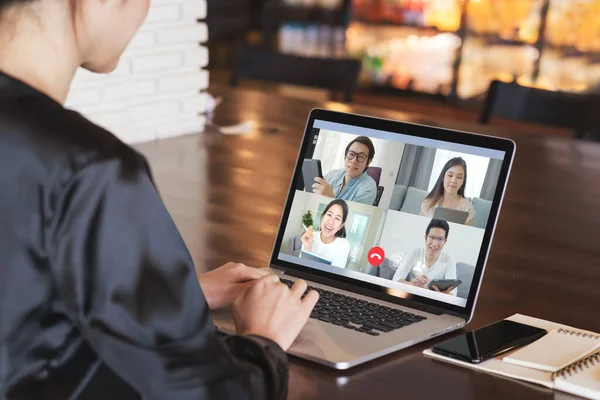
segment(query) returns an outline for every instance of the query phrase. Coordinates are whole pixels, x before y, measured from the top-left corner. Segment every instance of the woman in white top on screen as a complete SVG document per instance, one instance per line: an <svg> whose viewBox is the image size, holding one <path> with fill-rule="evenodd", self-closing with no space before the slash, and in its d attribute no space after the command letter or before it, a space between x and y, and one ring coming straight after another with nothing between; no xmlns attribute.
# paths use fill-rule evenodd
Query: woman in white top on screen
<svg viewBox="0 0 600 400"><path fill-rule="evenodd" d="M436 207L441 207L465 211L469 212L465 225L471 225L475 211L471 202L465 198L464 193L467 180L467 166L465 161L460 157L456 157L449 160L444 166L436 183L431 191L422 203L420 215L433 218Z"/></svg>
<svg viewBox="0 0 600 400"><path fill-rule="evenodd" d="M320 226L320 231L313 232L312 226L301 236L302 250L310 252L328 260L332 261L331 265L341 268L345 268L350 248L348 240L346 238L345 223L349 212L348 205L344 200L336 199L329 203L322 214Z"/></svg>
<svg viewBox="0 0 600 400"><path fill-rule="evenodd" d="M430 282L435 279L456 279L456 262L452 256L442 251L447 241L449 232L449 226L447 222L439 219L432 219L427 228L425 234L425 247L412 250L404 257L394 275L393 280L424 288L428 288ZM457 290L451 287L441 293L451 294L456 296ZM432 290L440 291L435 285Z"/></svg>

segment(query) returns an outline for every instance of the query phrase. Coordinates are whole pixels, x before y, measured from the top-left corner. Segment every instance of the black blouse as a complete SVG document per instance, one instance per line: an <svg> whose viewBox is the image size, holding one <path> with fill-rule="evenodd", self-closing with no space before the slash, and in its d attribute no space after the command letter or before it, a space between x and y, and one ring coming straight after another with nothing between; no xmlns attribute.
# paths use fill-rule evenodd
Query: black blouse
<svg viewBox="0 0 600 400"><path fill-rule="evenodd" d="M215 333L207 303L198 282L189 252L154 186L145 158L105 130L20 81L0 73L0 399L62 399L66 398L115 399L231 399L284 398L287 393L287 359L280 347L268 339L252 336L221 337Z"/></svg>

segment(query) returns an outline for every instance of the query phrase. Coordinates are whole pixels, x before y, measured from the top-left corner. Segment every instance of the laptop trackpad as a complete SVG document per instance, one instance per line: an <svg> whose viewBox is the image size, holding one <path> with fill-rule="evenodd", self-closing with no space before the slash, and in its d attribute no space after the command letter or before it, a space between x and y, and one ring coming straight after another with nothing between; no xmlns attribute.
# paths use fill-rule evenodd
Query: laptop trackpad
<svg viewBox="0 0 600 400"><path fill-rule="evenodd" d="M303 354L323 359L344 361L354 358L347 346L343 346L347 343L348 336L339 333L339 327L332 325L319 322L313 319L309 320L293 344L289 351L292 354ZM350 337L355 332L348 331Z"/></svg>
<svg viewBox="0 0 600 400"><path fill-rule="evenodd" d="M327 331L335 326L326 324L320 323L310 318L290 348L290 353L298 353L309 354L315 356L325 356L326 353L330 355L335 354L340 355L347 354L332 337L331 333ZM231 307L221 309L212 311L213 321L218 330L230 334L236 334L235 325L233 320ZM339 342L339 332L337 332Z"/></svg>

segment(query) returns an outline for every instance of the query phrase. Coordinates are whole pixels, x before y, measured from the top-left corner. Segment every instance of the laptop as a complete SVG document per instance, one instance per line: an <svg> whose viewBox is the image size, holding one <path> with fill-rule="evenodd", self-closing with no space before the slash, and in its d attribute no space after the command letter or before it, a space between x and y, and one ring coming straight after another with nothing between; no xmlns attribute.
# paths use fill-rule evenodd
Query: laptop
<svg viewBox="0 0 600 400"><path fill-rule="evenodd" d="M288 287L297 279L303 279L320 294L320 298L307 323L287 353L339 370L344 370L463 327L472 319L485 267L516 147L514 142L501 138L315 108L310 112L269 265ZM322 213L332 199L305 191L301 180L303 159L321 159L324 173L356 166L358 150L349 156L355 161L349 162L346 147L359 136L367 136L373 143L376 150L371 166L383 168L378 185L386 188L377 208L357 187L348 187L351 196L345 199L348 209L344 235L336 234L337 252L348 252L326 257L338 259L332 265L302 257L295 245L303 232L303 218L309 209L313 216L317 234L329 235L333 224L323 225ZM470 169L490 168L477 182L475 174L469 176L470 185L476 192L464 194L469 197L484 197L492 201L485 229L431 219L419 215L420 207L400 207L403 201L409 204L406 188L413 184L402 180L420 171L434 181L447 161L458 156L462 157ZM398 268L412 268L411 260L417 260L419 252L446 260L444 254L450 254L457 264L445 263L445 278L460 278L463 283L451 292L443 293L392 279ZM221 310L212 314L217 331L227 334L235 334L235 327L230 310ZM433 165L414 156L419 152L435 157ZM438 279L431 268L431 279ZM445 227L449 228L444 242ZM401 272L397 276L409 277Z"/></svg>
<svg viewBox="0 0 600 400"><path fill-rule="evenodd" d="M448 222L452 222L460 224L464 224L467 220L469 214L468 211L465 211L448 208L442 207L436 207L433 218L443 220Z"/></svg>

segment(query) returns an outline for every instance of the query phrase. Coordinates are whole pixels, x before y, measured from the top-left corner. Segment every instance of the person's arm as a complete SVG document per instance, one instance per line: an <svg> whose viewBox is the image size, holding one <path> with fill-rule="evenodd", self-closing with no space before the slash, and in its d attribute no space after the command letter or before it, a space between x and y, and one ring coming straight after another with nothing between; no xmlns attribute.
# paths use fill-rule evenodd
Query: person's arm
<svg viewBox="0 0 600 400"><path fill-rule="evenodd" d="M404 283L411 283L405 279L411 270L413 265L413 252L411 251L404 256L393 277L392 280Z"/></svg>
<svg viewBox="0 0 600 400"><path fill-rule="evenodd" d="M191 257L178 231L145 170L134 156L128 154L113 159L99 160L84 167L65 183L57 199L56 224L49 228L50 257L56 288L66 314L103 363L119 376L145 399L256 398L285 398L287 390L287 361L285 353L275 342L258 336L233 336L223 339L217 336L204 295L199 284Z"/></svg>
<svg viewBox="0 0 600 400"><path fill-rule="evenodd" d="M336 170L331 170L324 176L325 181L331 185L332 185L333 176L333 172Z"/></svg>
<svg viewBox="0 0 600 400"><path fill-rule="evenodd" d="M475 214L475 210L474 207L471 202L465 199L464 200L468 203L467 206L468 216L466 221L465 224L465 225L470 226L472 226L473 219Z"/></svg>
<svg viewBox="0 0 600 400"><path fill-rule="evenodd" d="M426 198L422 203L419 215L422 216L426 216L426 210L429 210L429 203L430 203Z"/></svg>
<svg viewBox="0 0 600 400"><path fill-rule="evenodd" d="M429 279L425 276L420 276L410 280L405 279L415 266L415 264L419 259L418 252L419 254L419 249L413 249L404 259L402 263L394 275L393 280L404 283L419 287L424 288L428 285Z"/></svg>
<svg viewBox="0 0 600 400"><path fill-rule="evenodd" d="M312 245L314 241L314 234L312 226L310 226L303 234L301 237L301 244L302 242L301 250L307 251L310 252L312 251ZM301 252L300 255L301 257Z"/></svg>
<svg viewBox="0 0 600 400"><path fill-rule="evenodd" d="M456 262L452 256L449 256L448 265L448 266L444 275L444 279L457 279ZM453 288L448 294L452 295L457 296L457 288Z"/></svg>
<svg viewBox="0 0 600 400"><path fill-rule="evenodd" d="M329 197L334 198L335 196L332 185L333 173L335 171L331 171L323 178L316 177L314 182L312 186L313 190L313 193Z"/></svg>

